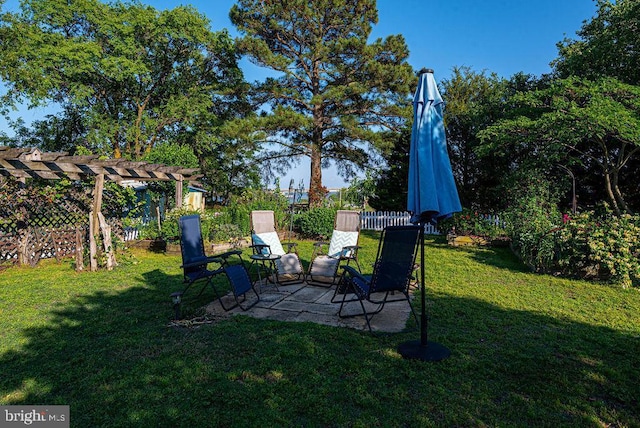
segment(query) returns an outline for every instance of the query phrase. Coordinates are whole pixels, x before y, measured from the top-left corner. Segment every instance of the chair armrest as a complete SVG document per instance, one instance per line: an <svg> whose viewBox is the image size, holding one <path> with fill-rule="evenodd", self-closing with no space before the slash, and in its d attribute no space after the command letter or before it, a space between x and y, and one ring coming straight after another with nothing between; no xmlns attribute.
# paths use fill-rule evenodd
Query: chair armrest
<svg viewBox="0 0 640 428"><path fill-rule="evenodd" d="M357 245L352 245L354 246L346 246L342 247L338 257L341 260L352 260L357 258L357 253L359 248L361 248L361 247ZM345 255L348 254L350 255Z"/></svg>
<svg viewBox="0 0 640 428"><path fill-rule="evenodd" d="M230 264L228 258L234 255L238 256L240 263L244 264L244 262L242 258L242 251L240 250L231 250L233 251L228 251L217 256L221 259L220 265L221 265L222 269Z"/></svg>
<svg viewBox="0 0 640 428"><path fill-rule="evenodd" d="M243 251L239 250L233 250L214 256L225 260L228 258L233 255L241 255Z"/></svg>
<svg viewBox="0 0 640 428"><path fill-rule="evenodd" d="M369 298L368 297L370 290L371 277L363 275L351 266L342 266L343 271L341 281L345 280L345 291L349 290L355 294L360 300Z"/></svg>
<svg viewBox="0 0 640 428"><path fill-rule="evenodd" d="M341 267L344 271L342 275L347 274L352 277L359 278L367 282L367 278L354 268L350 266L341 266Z"/></svg>
<svg viewBox="0 0 640 428"><path fill-rule="evenodd" d="M292 247L297 247L298 244L296 243L290 242L289 242L282 243L283 246L287 246L287 252L290 252Z"/></svg>
<svg viewBox="0 0 640 428"><path fill-rule="evenodd" d="M215 262L216 263L221 263L222 259L218 257L204 257L204 258L192 261L193 262L182 264L180 267L184 269L186 268L202 266L203 265Z"/></svg>
<svg viewBox="0 0 640 428"><path fill-rule="evenodd" d="M262 253L262 250L266 248L269 250L269 254L271 252L270 247L270 245L264 244L253 244L248 247L253 248L254 254L258 254Z"/></svg>

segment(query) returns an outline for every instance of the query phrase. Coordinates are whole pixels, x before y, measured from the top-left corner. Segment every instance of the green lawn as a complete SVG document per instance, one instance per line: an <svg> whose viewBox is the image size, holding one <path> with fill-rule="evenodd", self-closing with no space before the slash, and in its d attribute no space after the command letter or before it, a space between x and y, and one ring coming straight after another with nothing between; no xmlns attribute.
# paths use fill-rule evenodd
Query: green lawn
<svg viewBox="0 0 640 428"><path fill-rule="evenodd" d="M429 323L429 338L451 348L452 357L437 363L403 360L395 350L399 343L420 337L411 323L406 333L381 335L308 323L284 323L239 316L194 328L169 327L172 310L168 294L181 288L180 257L142 252L135 253L138 263L95 273L75 273L68 262L45 261L36 268L11 268L0 274L0 404L70 404L72 425L77 427L326 426L431 426L640 427L640 292L610 286L530 274L507 249L466 249L447 247L441 239L429 238L426 250ZM376 253L377 235L361 233L361 266L369 266ZM186 311L193 315L214 296L209 289L199 300L188 299ZM300 250L303 260L311 254L311 243L302 242Z"/></svg>

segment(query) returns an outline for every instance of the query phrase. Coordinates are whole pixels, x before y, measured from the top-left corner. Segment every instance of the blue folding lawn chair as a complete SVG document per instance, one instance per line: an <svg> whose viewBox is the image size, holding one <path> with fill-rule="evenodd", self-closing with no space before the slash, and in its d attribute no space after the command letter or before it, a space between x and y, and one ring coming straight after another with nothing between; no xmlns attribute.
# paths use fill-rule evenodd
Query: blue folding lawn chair
<svg viewBox="0 0 640 428"><path fill-rule="evenodd" d="M201 295L208 285L211 285L224 310L229 310L239 306L244 310L248 309L258 301L259 297L253 288L239 250L230 251L216 256L207 256L205 252L201 226L201 220L199 215L187 215L179 218L180 237L183 275L186 285L184 289L171 295L175 305L179 306L183 296L192 285L199 281L205 282L197 296ZM230 284L236 303L230 307L224 306L223 297L212 281L213 277L220 274L225 274ZM241 306L246 299L246 295L249 291L253 291L258 299L248 306ZM229 264L229 257L237 255L241 264ZM214 271L207 266L212 263L217 263L220 267Z"/></svg>
<svg viewBox="0 0 640 428"><path fill-rule="evenodd" d="M363 275L352 266L342 266L343 273L334 295L334 299L339 294L343 294L339 314L341 318L351 317L364 315L368 327L371 332L371 318L382 310L387 302L407 301L417 324L418 318L410 303L409 288L414 279L413 274L416 258L420 233L420 226L389 226L384 229L380 238L377 255L372 275ZM360 302L361 312L347 314L343 312L345 305L349 302ZM366 309L372 303L375 309Z"/></svg>

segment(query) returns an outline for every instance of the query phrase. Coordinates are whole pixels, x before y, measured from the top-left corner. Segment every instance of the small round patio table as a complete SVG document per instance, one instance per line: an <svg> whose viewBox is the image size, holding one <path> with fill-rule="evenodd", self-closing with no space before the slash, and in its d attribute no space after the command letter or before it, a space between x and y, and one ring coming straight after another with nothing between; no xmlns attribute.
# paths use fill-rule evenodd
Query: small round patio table
<svg viewBox="0 0 640 428"><path fill-rule="evenodd" d="M276 288L277 291L279 282L278 279L277 266L276 262L282 257L280 255L272 254L254 254L249 257L252 261L250 267L254 265L256 266L258 274L258 278L257 282L259 282L261 291L263 284L261 271L265 271L265 284L271 282Z"/></svg>

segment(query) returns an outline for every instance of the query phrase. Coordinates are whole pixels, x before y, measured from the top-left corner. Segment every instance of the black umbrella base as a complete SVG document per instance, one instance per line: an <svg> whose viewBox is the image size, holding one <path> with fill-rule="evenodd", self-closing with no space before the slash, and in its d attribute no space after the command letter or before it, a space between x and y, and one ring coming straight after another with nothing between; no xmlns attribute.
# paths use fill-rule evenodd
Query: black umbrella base
<svg viewBox="0 0 640 428"><path fill-rule="evenodd" d="M404 359L417 359L423 361L439 361L448 358L451 354L449 349L438 343L429 341L423 346L420 340L415 340L413 341L408 341L403 343L398 346L398 352Z"/></svg>

